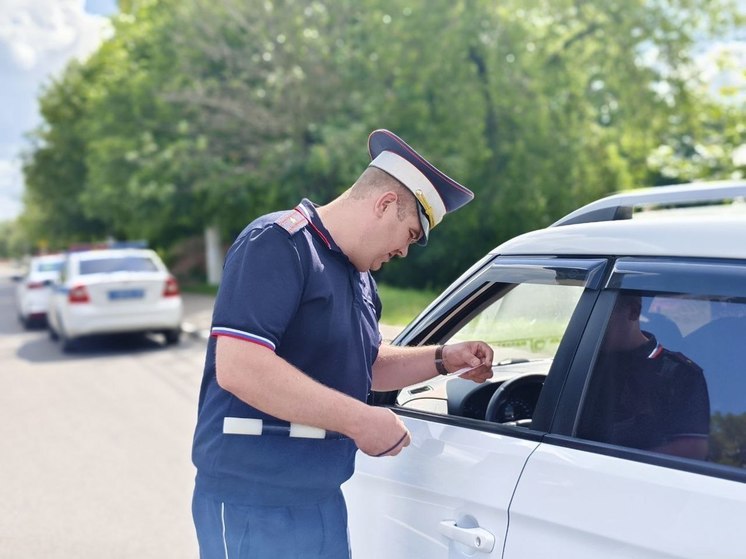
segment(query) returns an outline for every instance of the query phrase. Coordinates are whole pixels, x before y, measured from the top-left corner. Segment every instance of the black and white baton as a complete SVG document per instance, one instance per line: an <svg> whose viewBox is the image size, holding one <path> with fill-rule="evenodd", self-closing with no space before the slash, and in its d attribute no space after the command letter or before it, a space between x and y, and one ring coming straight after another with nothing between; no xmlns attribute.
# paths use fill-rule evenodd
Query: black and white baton
<svg viewBox="0 0 746 559"><path fill-rule="evenodd" d="M223 424L223 433L233 435L268 436L274 436L294 438L323 439L341 439L348 438L339 433L297 423L291 423L278 420L265 420L254 418L225 417Z"/></svg>

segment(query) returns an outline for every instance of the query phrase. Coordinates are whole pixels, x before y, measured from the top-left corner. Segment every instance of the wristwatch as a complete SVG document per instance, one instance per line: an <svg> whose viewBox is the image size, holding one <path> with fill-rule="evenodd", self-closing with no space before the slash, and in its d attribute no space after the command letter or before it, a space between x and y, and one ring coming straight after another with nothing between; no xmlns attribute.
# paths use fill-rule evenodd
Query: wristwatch
<svg viewBox="0 0 746 559"><path fill-rule="evenodd" d="M443 357L443 346L439 345L436 349L435 354L435 366L438 374L443 375L447 375L450 373L447 369L444 364Z"/></svg>

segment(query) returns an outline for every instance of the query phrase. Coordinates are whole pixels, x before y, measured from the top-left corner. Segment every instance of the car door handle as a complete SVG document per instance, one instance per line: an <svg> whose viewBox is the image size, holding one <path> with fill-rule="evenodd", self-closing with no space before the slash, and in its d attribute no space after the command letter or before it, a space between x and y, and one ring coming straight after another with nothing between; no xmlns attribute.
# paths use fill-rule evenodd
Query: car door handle
<svg viewBox="0 0 746 559"><path fill-rule="evenodd" d="M451 539L478 551L488 553L493 550L495 542L495 538L493 534L486 530L480 527L468 528L459 527L455 520L442 520L439 526L439 532L447 538Z"/></svg>

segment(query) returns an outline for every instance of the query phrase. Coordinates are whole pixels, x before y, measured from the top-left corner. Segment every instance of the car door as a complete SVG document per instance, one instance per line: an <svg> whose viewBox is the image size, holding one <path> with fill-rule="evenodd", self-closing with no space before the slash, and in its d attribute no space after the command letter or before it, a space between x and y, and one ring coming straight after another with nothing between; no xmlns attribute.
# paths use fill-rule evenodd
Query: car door
<svg viewBox="0 0 746 559"><path fill-rule="evenodd" d="M527 461L510 506L508 535L504 555L505 559L533 557L582 558L726 558L745 557L746 539L741 520L746 516L746 312L746 261L626 258L618 260L591 317L574 362L551 429ZM626 444L597 435L602 416L592 414L602 393L593 389L604 376L600 349L617 299L631 296L641 298L640 326L649 339L651 333L664 348L669 347L687 370L700 370L706 384L705 403L709 408L706 456L667 447L651 449L636 441ZM694 400L695 389L685 391L676 415L689 422L701 405ZM653 408L653 431L669 420ZM661 408L672 409L667 401L659 403ZM684 377L672 377L675 383L684 382ZM657 359L658 349L647 357ZM671 394L678 393L673 383Z"/></svg>
<svg viewBox="0 0 746 559"><path fill-rule="evenodd" d="M494 378L481 386L457 377L439 377L393 394L378 394L375 401L388 404L400 415L412 434L412 444L394 458L374 458L358 453L355 475L343 487L348 502L351 544L354 558L419 558L501 557L508 523L507 511L520 473L548 427L561 386L597 293L606 261L595 259L509 258L500 256L445 293L394 342L407 345L451 343L468 339L483 339L495 349ZM485 420L486 407L501 386L514 379L518 389L501 409L502 424Z"/></svg>

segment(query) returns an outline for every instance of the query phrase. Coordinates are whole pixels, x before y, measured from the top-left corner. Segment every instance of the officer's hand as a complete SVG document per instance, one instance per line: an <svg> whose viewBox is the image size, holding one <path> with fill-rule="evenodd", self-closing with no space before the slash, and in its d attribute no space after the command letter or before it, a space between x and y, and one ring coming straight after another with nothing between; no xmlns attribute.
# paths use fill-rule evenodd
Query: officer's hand
<svg viewBox="0 0 746 559"><path fill-rule="evenodd" d="M493 376L492 370L493 350L488 344L480 341L468 341L466 342L443 346L443 363L447 370L451 372L455 372L461 369L468 368L468 370L458 376L478 383L482 383Z"/></svg>
<svg viewBox="0 0 746 559"><path fill-rule="evenodd" d="M371 456L395 456L405 447L409 445L411 441L409 432L399 417L389 409L370 406L359 434L352 437L361 451Z"/></svg>

